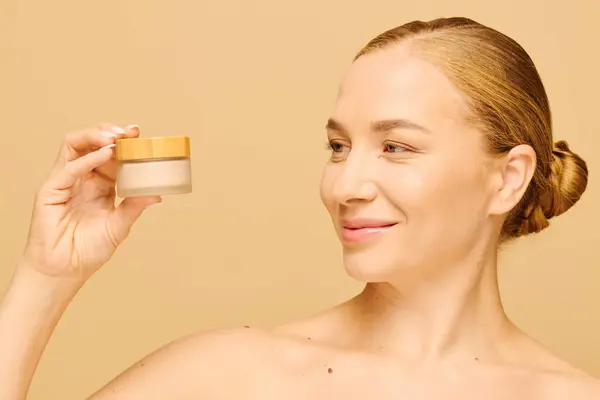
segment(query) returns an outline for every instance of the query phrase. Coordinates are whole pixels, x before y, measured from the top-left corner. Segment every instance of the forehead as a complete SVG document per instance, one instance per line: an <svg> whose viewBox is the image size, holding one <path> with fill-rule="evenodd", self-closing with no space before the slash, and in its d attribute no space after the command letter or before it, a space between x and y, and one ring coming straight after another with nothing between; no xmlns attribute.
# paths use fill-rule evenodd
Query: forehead
<svg viewBox="0 0 600 400"><path fill-rule="evenodd" d="M455 121L461 117L464 103L462 96L447 77L433 65L410 54L406 46L396 46L364 55L354 62L345 75L340 86L334 112L335 117L348 124L358 123L381 119L396 118L406 118L429 128L449 119Z"/></svg>

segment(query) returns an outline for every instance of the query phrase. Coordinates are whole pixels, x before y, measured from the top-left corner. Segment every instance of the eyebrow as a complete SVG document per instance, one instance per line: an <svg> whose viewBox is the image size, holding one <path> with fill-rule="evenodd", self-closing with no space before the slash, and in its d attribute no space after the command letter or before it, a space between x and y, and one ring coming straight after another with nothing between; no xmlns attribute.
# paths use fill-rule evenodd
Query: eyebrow
<svg viewBox="0 0 600 400"><path fill-rule="evenodd" d="M431 133L431 131L424 127L420 125L405 119L390 119L386 120L375 121L371 125L371 130L375 132L382 133L388 132L395 129L404 129L417 130L426 133ZM347 129L338 121L332 118L329 118L326 124L326 129L341 132L347 133Z"/></svg>

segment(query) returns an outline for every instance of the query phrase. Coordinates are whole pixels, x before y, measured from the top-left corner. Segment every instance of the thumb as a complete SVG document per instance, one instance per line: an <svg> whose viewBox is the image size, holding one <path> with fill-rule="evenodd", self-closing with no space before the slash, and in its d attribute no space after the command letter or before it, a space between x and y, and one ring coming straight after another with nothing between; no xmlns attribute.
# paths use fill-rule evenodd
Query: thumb
<svg viewBox="0 0 600 400"><path fill-rule="evenodd" d="M125 240L129 233L132 226L142 214L144 210L152 205L158 204L162 202L161 198L157 196L146 196L142 197L132 197L126 198L117 206L109 217L108 223L114 238L120 243Z"/></svg>

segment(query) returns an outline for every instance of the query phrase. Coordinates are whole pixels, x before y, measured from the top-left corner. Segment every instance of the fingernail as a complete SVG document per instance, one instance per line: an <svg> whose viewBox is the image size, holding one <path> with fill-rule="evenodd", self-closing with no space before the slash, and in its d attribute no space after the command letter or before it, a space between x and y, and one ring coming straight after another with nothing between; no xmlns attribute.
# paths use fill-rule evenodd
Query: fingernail
<svg viewBox="0 0 600 400"><path fill-rule="evenodd" d="M160 205L163 203L161 202L157 202L159 203L154 203L149 205L145 207L146 209L150 208L154 206Z"/></svg>
<svg viewBox="0 0 600 400"><path fill-rule="evenodd" d="M125 130L123 128L117 127L115 126L110 129L113 133L118 134L125 134Z"/></svg>
<svg viewBox="0 0 600 400"><path fill-rule="evenodd" d="M139 126L135 124L131 124L125 127L126 130L139 129Z"/></svg>
<svg viewBox="0 0 600 400"><path fill-rule="evenodd" d="M104 146L101 148L100 149L100 150L111 149L117 145L114 144L111 144Z"/></svg>

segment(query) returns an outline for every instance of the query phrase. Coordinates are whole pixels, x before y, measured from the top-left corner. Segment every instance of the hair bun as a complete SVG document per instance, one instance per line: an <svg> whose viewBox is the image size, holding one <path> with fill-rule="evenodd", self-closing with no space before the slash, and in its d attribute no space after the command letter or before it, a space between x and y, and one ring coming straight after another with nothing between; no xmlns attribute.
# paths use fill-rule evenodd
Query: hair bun
<svg viewBox="0 0 600 400"><path fill-rule="evenodd" d="M585 191L588 179L588 169L584 160L578 155L571 151L566 141L560 141L554 144L552 154L553 158L550 167L549 175L542 186L538 186L531 194L530 200L520 216L510 221L507 230L513 238L539 232L549 226L550 219L565 212L577 202Z"/></svg>
<svg viewBox="0 0 600 400"><path fill-rule="evenodd" d="M550 167L551 172L548 181L550 185L540 196L540 206L543 213L548 219L559 215L565 212L575 204L580 198L586 189L588 180L588 170L586 162L578 155L571 151L566 141L559 141L555 143L553 151L553 161Z"/></svg>

